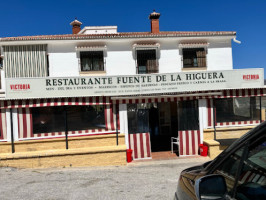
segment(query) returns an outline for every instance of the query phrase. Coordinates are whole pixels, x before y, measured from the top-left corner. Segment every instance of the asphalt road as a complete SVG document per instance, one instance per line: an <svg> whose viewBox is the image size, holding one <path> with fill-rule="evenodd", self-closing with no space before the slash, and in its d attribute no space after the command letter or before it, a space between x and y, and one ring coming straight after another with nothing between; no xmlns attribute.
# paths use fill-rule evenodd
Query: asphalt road
<svg viewBox="0 0 266 200"><path fill-rule="evenodd" d="M0 200L71 200L75 199L112 200L138 200L142 199L147 200L163 200L172 199L176 188L179 175L182 170L188 167L206 162L210 159L204 157L182 158L168 160L162 160L139 162L132 163L126 166L106 167L67 168L39 169L26 169L0 168Z"/></svg>

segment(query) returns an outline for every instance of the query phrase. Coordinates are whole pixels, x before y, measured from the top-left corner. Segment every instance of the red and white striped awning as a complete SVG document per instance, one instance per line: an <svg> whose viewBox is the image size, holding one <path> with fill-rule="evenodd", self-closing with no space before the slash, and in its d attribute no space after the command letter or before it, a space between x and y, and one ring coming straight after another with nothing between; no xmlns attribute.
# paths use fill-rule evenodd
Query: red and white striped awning
<svg viewBox="0 0 266 200"><path fill-rule="evenodd" d="M0 101L0 107L1 109L6 108L19 108L38 107L58 106L85 105L109 105L111 104L110 99L109 97L75 97L71 98L65 98L45 99L37 99L17 100L10 100Z"/></svg>
<svg viewBox="0 0 266 200"><path fill-rule="evenodd" d="M148 96L138 96L116 97L111 97L111 101L114 103L119 104L150 103L172 102L189 100L200 99L224 98L243 97L264 96L266 96L266 89L260 88L258 89L248 89L234 90L212 91L203 91L195 93L175 94L168 95Z"/></svg>
<svg viewBox="0 0 266 200"><path fill-rule="evenodd" d="M37 99L15 100L0 100L0 109L7 108L17 108L38 107L53 106L76 105L99 105L122 104L147 103L172 102L199 99L225 98L241 97L266 96L266 88L259 88L257 89L248 89L234 90L212 91L204 91L192 93L174 94L165 95L149 96L135 96L105 97L101 96L93 97L79 97L59 98Z"/></svg>

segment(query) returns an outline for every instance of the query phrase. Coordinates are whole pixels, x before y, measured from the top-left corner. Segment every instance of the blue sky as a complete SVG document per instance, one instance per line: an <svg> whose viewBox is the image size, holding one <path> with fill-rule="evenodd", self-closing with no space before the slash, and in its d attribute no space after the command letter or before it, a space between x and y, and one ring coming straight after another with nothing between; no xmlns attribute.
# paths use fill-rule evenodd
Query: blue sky
<svg viewBox="0 0 266 200"><path fill-rule="evenodd" d="M76 18L86 26L105 25L118 25L118 32L127 32L150 31L150 26L148 16L154 9L161 14L160 23L160 31L236 31L238 40L242 42L240 45L233 42L233 63L235 69L244 68L265 68L264 75L266 79L266 64L265 60L266 56L266 0L192 0L188 1L180 0L133 0L102 0L98 1L84 0L48 0L44 1L28 0L13 0L9 1L1 1L1 7L0 14L1 22L0 37L35 35L66 34L71 33L71 26L68 24Z"/></svg>

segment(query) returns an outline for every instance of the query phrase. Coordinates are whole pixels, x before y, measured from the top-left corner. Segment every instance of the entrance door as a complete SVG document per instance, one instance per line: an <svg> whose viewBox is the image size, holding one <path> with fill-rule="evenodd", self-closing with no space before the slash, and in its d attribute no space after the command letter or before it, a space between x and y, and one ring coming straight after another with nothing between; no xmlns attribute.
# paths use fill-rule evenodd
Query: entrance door
<svg viewBox="0 0 266 200"><path fill-rule="evenodd" d="M177 128L177 103L175 102L166 102L164 103L158 103L157 106L157 112L154 112L151 108L150 111L150 124L151 148L152 152L166 151L170 151L171 149L171 137L177 137L178 133Z"/></svg>

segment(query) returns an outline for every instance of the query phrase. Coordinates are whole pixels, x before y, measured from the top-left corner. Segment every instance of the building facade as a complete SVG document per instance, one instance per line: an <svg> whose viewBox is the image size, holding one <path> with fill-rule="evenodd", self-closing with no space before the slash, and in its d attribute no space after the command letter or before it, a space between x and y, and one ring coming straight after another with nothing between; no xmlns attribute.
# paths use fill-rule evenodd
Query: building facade
<svg viewBox="0 0 266 200"><path fill-rule="evenodd" d="M149 15L151 26L151 32L117 32L117 26L98 26L81 28L82 23L77 20L71 22L72 34L64 35L47 35L0 38L1 54L1 93L0 106L1 110L0 129L0 154L2 165L25 167L100 165L109 164L126 164L126 149L133 149L133 159L141 159L152 158L152 152L171 150L171 137L179 138L178 156L199 155L199 144L204 143L209 146L209 156L214 157L227 142L236 138L265 119L265 94L263 69L233 70L231 41L236 41L236 32L227 31L211 32L167 32L159 30L159 13L154 12ZM26 157L33 158L30 162L23 164Z"/></svg>

